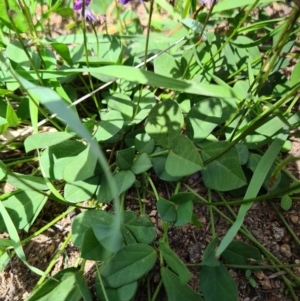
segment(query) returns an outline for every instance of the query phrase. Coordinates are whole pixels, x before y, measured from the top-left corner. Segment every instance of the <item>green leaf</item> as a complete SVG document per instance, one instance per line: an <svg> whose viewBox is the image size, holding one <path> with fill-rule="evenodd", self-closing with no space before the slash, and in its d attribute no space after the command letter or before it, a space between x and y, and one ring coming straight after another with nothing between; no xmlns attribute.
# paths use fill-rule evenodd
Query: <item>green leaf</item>
<svg viewBox="0 0 300 301"><path fill-rule="evenodd" d="M100 122L98 128L95 133L95 137L97 141L105 141L115 136L122 128L124 124L124 120L120 112L113 110L111 110L105 114Z"/></svg>
<svg viewBox="0 0 300 301"><path fill-rule="evenodd" d="M187 93L195 94L220 98L228 98L235 97L235 93L233 89L229 87L222 87L217 85L195 82L184 80L179 80L164 76L156 74L152 72L127 66L104 66L106 67L95 68L97 73L103 74L128 80L132 82L149 85L155 87L161 87L177 91L181 91ZM89 68L88 72L92 72L92 68Z"/></svg>
<svg viewBox="0 0 300 301"><path fill-rule="evenodd" d="M136 292L138 285L137 281L117 288L112 288L105 286L104 287L105 293L108 299L108 300L119 301L128 301L132 300L133 297ZM105 300L105 296L99 281L99 279L97 276L95 285L96 287L96 293L99 300Z"/></svg>
<svg viewBox="0 0 300 301"><path fill-rule="evenodd" d="M177 210L177 218L175 224L174 222L174 226L179 227L187 224L191 221L193 212L194 205L193 207L193 201L189 201L182 204L178 205Z"/></svg>
<svg viewBox="0 0 300 301"><path fill-rule="evenodd" d="M39 191L44 190L48 190L48 187L44 179L40 177L15 173L11 174L8 174L6 178L6 182L7 182L13 186L26 191L31 190L31 191L35 190Z"/></svg>
<svg viewBox="0 0 300 301"><path fill-rule="evenodd" d="M50 278L49 278L36 290L33 293L26 301L36 301L59 300L68 300L77 301L82 300L82 298L86 301L92 301L92 297L87 285L82 274L78 269L74 268L70 268L63 270L58 273Z"/></svg>
<svg viewBox="0 0 300 301"><path fill-rule="evenodd" d="M175 207L173 203L167 200L160 198L157 202L157 209L160 216L162 220L169 222L175 222L177 218L177 213Z"/></svg>
<svg viewBox="0 0 300 301"><path fill-rule="evenodd" d="M166 290L168 298L168 300L173 301L201 301L203 300L201 296L197 293L191 289L191 287L186 284L182 284L180 280L176 275L166 268L162 267L161 270L161 274L164 286Z"/></svg>
<svg viewBox="0 0 300 301"><path fill-rule="evenodd" d="M131 119L133 115L133 105L132 101L128 96L124 94L119 94L117 93L113 95L108 97L107 102L108 100L107 106L108 104L109 109L114 110L120 112L124 120L131 120Z"/></svg>
<svg viewBox="0 0 300 301"><path fill-rule="evenodd" d="M74 135L70 134L66 132L55 132L53 133L48 132L44 133L39 133L32 135L28 136L24 141L25 151L28 152L35 149L44 148L54 145L60 144L60 143L65 141L68 140L74 136Z"/></svg>
<svg viewBox="0 0 300 301"><path fill-rule="evenodd" d="M195 196L193 193L183 192L178 192L180 193L173 194L170 199L170 201L176 204L183 204L187 202L192 201L194 200Z"/></svg>
<svg viewBox="0 0 300 301"><path fill-rule="evenodd" d="M209 98L202 100L194 106L192 108L188 114L186 120L186 126L187 136L192 140L196 142L200 141L206 138L213 130L216 127L222 122L222 104L220 100L216 98Z"/></svg>
<svg viewBox="0 0 300 301"><path fill-rule="evenodd" d="M6 57L11 61L16 63L18 67L18 69L29 70L30 68L30 60L29 62L28 57L26 54L20 41L16 40L12 40L7 46L5 53ZM29 50L28 53L31 57L31 50ZM16 81L13 85L19 85ZM8 88L12 90L12 88L8 86Z"/></svg>
<svg viewBox="0 0 300 301"><path fill-rule="evenodd" d="M0 116L0 134L2 134L6 131L9 126L9 125L6 119Z"/></svg>
<svg viewBox="0 0 300 301"><path fill-rule="evenodd" d="M102 65L117 64L120 62L122 53L122 44L118 36L112 35L106 35L106 39L102 40L101 47L99 47L99 40L95 43L89 43L89 47L96 53L94 55L89 57L89 62L90 64L94 62L98 65ZM90 74L95 77L98 78L99 74L94 72ZM84 64L86 64L83 57L81 61ZM94 5L94 0L91 4L91 7L93 3ZM102 2L106 0L101 0ZM102 13L105 14L106 12Z"/></svg>
<svg viewBox="0 0 300 301"><path fill-rule="evenodd" d="M80 142L73 140L67 140L55 145L51 146L45 150L42 154L40 159L40 163L42 167L46 177L52 180L61 180L63 177L63 172L65 167L71 162L72 158L76 156L86 148L86 146Z"/></svg>
<svg viewBox="0 0 300 301"><path fill-rule="evenodd" d="M63 179L67 182L72 182L77 181L84 180L93 176L94 174L97 161L97 156L89 145L81 153L71 159L65 167L63 171Z"/></svg>
<svg viewBox="0 0 300 301"><path fill-rule="evenodd" d="M238 1L238 2L234 0L226 0L228 1L223 1L217 4L214 8L213 12L215 13L219 13L224 11L246 6L254 4L252 0L248 0ZM273 3L273 1L271 0L260 0L259 4Z"/></svg>
<svg viewBox="0 0 300 301"><path fill-rule="evenodd" d="M6 119L10 127L17 127L19 124L19 120L17 115L15 111L9 102L7 104L6 115Z"/></svg>
<svg viewBox="0 0 300 301"><path fill-rule="evenodd" d="M123 222L122 224L125 229L126 227L126 231L131 233L135 239L136 242L141 243L148 244L152 243L156 236L156 230L151 221L148 215L143 215L139 216L134 212L128 211L124 211L123 214Z"/></svg>
<svg viewBox="0 0 300 301"><path fill-rule="evenodd" d="M159 103L150 111L149 116L146 121L145 130L158 144L167 148L171 146L172 140L179 136L183 126L184 120L180 108L176 102L171 100L166 100Z"/></svg>
<svg viewBox="0 0 300 301"><path fill-rule="evenodd" d="M243 199L247 199L256 197L267 175L267 174L281 149L284 142L287 138L288 134L284 133L280 133L272 143L260 161L256 169L250 182L246 193ZM252 203L246 203L241 205L238 215L234 223L224 237L219 246L217 250L217 256L220 256L234 238L240 228L243 224L244 219L247 212L251 207Z"/></svg>
<svg viewBox="0 0 300 301"><path fill-rule="evenodd" d="M152 91L147 90L149 89L144 89L142 91L138 90L134 95L133 98L134 112L135 112L132 122L131 120L131 124L136 124L141 122L147 117L148 117L149 113L154 106L155 106L156 102L155 96Z"/></svg>
<svg viewBox="0 0 300 301"><path fill-rule="evenodd" d="M174 59L174 57L167 53L163 53L163 54L157 57L154 61L154 69L155 73L162 75L167 76L174 78L180 78L182 74L181 73L180 66L178 62Z"/></svg>
<svg viewBox="0 0 300 301"><path fill-rule="evenodd" d="M20 32L22 33L29 32L29 28L28 23L25 17L24 13L20 8L19 3L14 0L8 0L7 2L5 1L1 1L0 4L0 9L1 13L0 16L0 20L9 28L14 32L15 28ZM14 23L14 25L12 25L12 24L12 19Z"/></svg>
<svg viewBox="0 0 300 301"><path fill-rule="evenodd" d="M0 254L2 250L1 249L5 249L5 248L13 246L12 245L12 241L10 239L0 238L0 252Z"/></svg>
<svg viewBox="0 0 300 301"><path fill-rule="evenodd" d="M263 125L258 128L252 133L246 136L245 141L246 144L248 148L255 149L262 146L266 144L270 141L270 138L274 138L275 134L282 130L282 129L285 125L285 123L281 117L277 116L273 116L267 120L263 123Z"/></svg>
<svg viewBox="0 0 300 301"><path fill-rule="evenodd" d="M124 192L128 190L134 183L136 178L135 177L135 176L131 170L127 170L125 171L120 171L114 175L113 174L113 178L115 182L117 190L113 192L109 189L109 186L107 181L105 177L101 177L100 188L97 197L98 201L103 203L107 203L111 201L113 198L113 193L117 193L117 195L119 195Z"/></svg>
<svg viewBox="0 0 300 301"><path fill-rule="evenodd" d="M162 156L157 156L151 157L151 161L153 166L153 168L156 174L161 180L166 181L177 181L181 179L181 177L174 177L168 174L166 170L165 169L165 164L167 159L167 155L160 155ZM159 147L157 147L153 153L153 154L158 153L161 151L163 151L163 149Z"/></svg>
<svg viewBox="0 0 300 301"><path fill-rule="evenodd" d="M10 71L21 83L24 88L30 96L35 98L42 102L42 104L46 106L48 110L54 113L72 130L79 136L86 141L87 145L91 148L93 155L96 156L98 162L102 168L104 175L107 180L109 184L110 189L113 193L114 201L115 214L114 219L112 226L115 234L111 237L112 241L117 239L121 223L121 210L119 210L120 202L115 192L117 190L115 182L112 177L107 161L98 144L92 137L90 133L86 127L82 123L78 116L73 111L69 109L66 103L56 92L49 88L37 86L21 77L20 75L14 73L11 68ZM3 56L0 52L0 59L3 63Z"/></svg>
<svg viewBox="0 0 300 301"><path fill-rule="evenodd" d="M76 217L72 224L72 241L74 245L75 246L81 248L83 247L84 237L85 232L89 229L91 229L94 224L99 224L97 223L108 225L112 225L113 223L114 216L111 214L105 211L101 210L90 210L83 212L76 216Z"/></svg>
<svg viewBox="0 0 300 301"><path fill-rule="evenodd" d="M181 285L185 284L191 279L191 275L188 269L185 265L177 255L170 247L166 242L160 240L159 243L159 249L168 266L179 276L180 281Z"/></svg>
<svg viewBox="0 0 300 301"><path fill-rule="evenodd" d="M124 242L127 245L133 244L138 242L136 240L135 238L131 232L126 229L128 228L124 227L121 227L121 231L123 236Z"/></svg>
<svg viewBox="0 0 300 301"><path fill-rule="evenodd" d="M97 175L96 177L90 178L83 181L76 181L71 183L67 183L64 187L64 197L68 202L75 203L83 202L91 198L95 193L98 186L99 178Z"/></svg>
<svg viewBox="0 0 300 301"><path fill-rule="evenodd" d="M94 231L92 228L88 228L83 235L83 242L82 244L80 256L85 259L90 260L98 261L101 260L101 261L105 260L111 256L112 255L109 251L105 249L95 236Z"/></svg>
<svg viewBox="0 0 300 301"><path fill-rule="evenodd" d="M193 224L195 226L200 229L201 227L202 229L202 224L201 223L197 218L195 214L193 212L192 216L191 221Z"/></svg>
<svg viewBox="0 0 300 301"><path fill-rule="evenodd" d="M103 247L107 250L113 253L121 249L122 239L121 231L118 231L117 236L116 234L111 226L112 225L107 225L104 221L104 223L97 222L99 223L93 224L92 228L96 237ZM111 236L115 235L115 240L111 240Z"/></svg>
<svg viewBox="0 0 300 301"><path fill-rule="evenodd" d="M104 277L106 282L110 287L115 288L131 283L137 280L143 276L152 269L155 263L157 258L155 250L151 247L145 244L138 243L129 245L120 250L109 259L102 264L100 270L101 275Z"/></svg>
<svg viewBox="0 0 300 301"><path fill-rule="evenodd" d="M203 255L203 265L212 267L219 266L220 264L220 263L216 257L216 255L215 253L218 242L218 237L215 237L209 244L206 249Z"/></svg>
<svg viewBox="0 0 300 301"><path fill-rule="evenodd" d="M68 18L69 16L69 18L73 17L74 14L74 10L72 8L66 7L63 7L56 9L53 11L64 18Z"/></svg>
<svg viewBox="0 0 300 301"><path fill-rule="evenodd" d="M254 288L256 288L257 284L255 280L253 278L249 278L248 280L250 285Z"/></svg>
<svg viewBox="0 0 300 301"><path fill-rule="evenodd" d="M42 48L44 49L40 49L39 52L43 61L45 65L45 68L49 70L56 70L56 66L57 62L55 55L52 50L51 50L47 48Z"/></svg>
<svg viewBox="0 0 300 301"><path fill-rule="evenodd" d="M57 52L57 54L61 56L63 60L65 60L69 65L73 65L73 62L71 58L69 49L67 45L63 43L52 42L51 44L50 42L51 47Z"/></svg>
<svg viewBox="0 0 300 301"><path fill-rule="evenodd" d="M11 240L12 245L14 250L17 255L26 266L32 271L37 274L41 276L44 276L44 272L34 267L27 262L23 248L16 228L2 201L1 203L0 201L0 214L2 218L0 221L4 220L3 221L4 223ZM4 256L0 258L0 263L2 266L6 264L8 260L8 256L4 254Z"/></svg>
<svg viewBox="0 0 300 301"><path fill-rule="evenodd" d="M151 161L149 157L146 153L142 153L141 155L137 157L133 164L132 163L131 170L132 172L137 175L145 172L151 168L152 166L152 165Z"/></svg>
<svg viewBox="0 0 300 301"><path fill-rule="evenodd" d="M200 156L196 148L192 142L185 136L180 136L172 141L172 147L168 155L166 162L165 169L166 167L166 172L172 176L176 177L180 177L187 176L193 174L198 171L203 169L203 164Z"/></svg>
<svg viewBox="0 0 300 301"><path fill-rule="evenodd" d="M182 23L187 27L190 29L192 29L196 33L200 34L202 32L203 26L200 22L197 22L196 20L189 18L185 18L187 19L182 19L181 22Z"/></svg>
<svg viewBox="0 0 300 301"><path fill-rule="evenodd" d="M226 261L228 264L247 265L250 258L259 261L262 259L262 256L258 249L243 242L237 241L232 241L226 249L222 254L222 256Z"/></svg>
<svg viewBox="0 0 300 301"><path fill-rule="evenodd" d="M235 147L237 150L239 155L240 163L241 165L245 165L248 161L249 157L249 151L246 145L244 144L239 143L235 145Z"/></svg>
<svg viewBox="0 0 300 301"><path fill-rule="evenodd" d="M5 253L0 252L0 272L4 272L5 267L6 268L9 263L11 259L9 254L7 253L9 252L3 252Z"/></svg>
<svg viewBox="0 0 300 301"><path fill-rule="evenodd" d="M1 180L6 176L7 172L7 168L5 164L0 160L0 180Z"/></svg>
<svg viewBox="0 0 300 301"><path fill-rule="evenodd" d="M297 84L298 84L298 80L300 76L300 62L299 60L293 68L292 73L290 79L291 87L292 87Z"/></svg>
<svg viewBox="0 0 300 301"><path fill-rule="evenodd" d="M281 198L281 202L280 204L282 209L287 210L289 210L291 208L292 204L292 200L290 196L289 195L285 195Z"/></svg>
<svg viewBox="0 0 300 301"><path fill-rule="evenodd" d="M135 149L131 147L132 148L122 149L117 151L116 157L116 161L119 168L123 170L127 170L130 169L133 163L134 158L135 154Z"/></svg>
<svg viewBox="0 0 300 301"><path fill-rule="evenodd" d="M155 141L146 133L139 133L135 136L134 140L134 144L138 152L141 153L151 154L153 151L155 147Z"/></svg>
<svg viewBox="0 0 300 301"><path fill-rule="evenodd" d="M238 293L236 284L227 270L221 263L220 265L212 267L213 266L202 266L200 273L200 289L204 297L205 301L234 301L238 300Z"/></svg>
<svg viewBox="0 0 300 301"><path fill-rule="evenodd" d="M240 165L239 155L236 148L232 148L213 161L206 165L206 168L202 172L204 184L209 188L219 191L227 191L239 188L246 185L247 181L242 169ZM206 160L210 158L220 154L228 147L230 143L225 141L219 141L206 144L203 148L203 159Z"/></svg>
<svg viewBox="0 0 300 301"><path fill-rule="evenodd" d="M21 191L12 195L6 199L2 201L2 203L6 209L17 230L22 230L20 229L28 228L33 223L36 216L42 209L44 205L47 200L47 197L40 193L33 191ZM7 232L4 220L0 218L0 232Z"/></svg>
<svg viewBox="0 0 300 301"><path fill-rule="evenodd" d="M274 182L273 178L272 178L275 167L275 165L273 164L270 169L263 183L263 188L268 191L273 191L277 188L280 183L281 179L281 172L279 172ZM249 156L247 167L254 173L262 157L261 155L251 153ZM271 188L269 184L271 182L272 182L272 186Z"/></svg>

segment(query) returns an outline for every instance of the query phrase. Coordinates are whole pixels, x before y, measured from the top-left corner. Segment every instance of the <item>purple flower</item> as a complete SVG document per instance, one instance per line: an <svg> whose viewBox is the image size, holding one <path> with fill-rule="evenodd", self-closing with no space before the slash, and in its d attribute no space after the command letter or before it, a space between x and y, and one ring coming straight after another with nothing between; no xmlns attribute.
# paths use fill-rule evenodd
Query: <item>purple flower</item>
<svg viewBox="0 0 300 301"><path fill-rule="evenodd" d="M76 0L76 1L74 5L74 10L76 11L81 10L83 5L83 1L81 0ZM86 7L90 4L91 0L85 0L85 7Z"/></svg>
<svg viewBox="0 0 300 301"><path fill-rule="evenodd" d="M84 16L86 21L95 22L97 22L97 18L93 14L90 9L86 7L85 9Z"/></svg>
<svg viewBox="0 0 300 301"><path fill-rule="evenodd" d="M91 0L85 0L84 15L85 20L87 21L96 22L97 20L96 18L91 11L87 6L90 4ZM76 0L75 4L74 5L74 10L79 12L81 19L82 17L82 12L83 4L83 0Z"/></svg>
<svg viewBox="0 0 300 301"><path fill-rule="evenodd" d="M125 5L131 1L132 0L119 0L119 2L123 5ZM139 0L139 2L142 2L144 0Z"/></svg>

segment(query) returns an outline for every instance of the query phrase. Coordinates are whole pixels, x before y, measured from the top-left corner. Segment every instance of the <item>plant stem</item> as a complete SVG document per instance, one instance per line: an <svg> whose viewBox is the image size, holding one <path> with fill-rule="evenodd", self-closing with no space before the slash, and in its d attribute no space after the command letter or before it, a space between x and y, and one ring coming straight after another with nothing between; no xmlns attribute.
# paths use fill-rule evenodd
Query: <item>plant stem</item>
<svg viewBox="0 0 300 301"><path fill-rule="evenodd" d="M287 229L290 234L294 239L296 243L297 243L299 247L300 245L300 241L298 237L292 229L284 217L280 212L276 206L273 202L269 202L269 203L274 210L277 214Z"/></svg>
<svg viewBox="0 0 300 301"><path fill-rule="evenodd" d="M39 281L37 283L35 288L42 284L45 279L47 276L51 271L57 260L62 253L65 249L71 239L72 235L72 233L70 233L65 240L61 246L57 251L47 268L45 272L45 275L41 277Z"/></svg>
<svg viewBox="0 0 300 301"><path fill-rule="evenodd" d="M212 234L212 238L215 238L216 236L215 226L214 223L213 208L214 207L210 206L209 207L210 222ZM208 188L208 202L211 203L212 203L211 192L210 188L209 190Z"/></svg>
<svg viewBox="0 0 300 301"><path fill-rule="evenodd" d="M30 241L34 238L36 237L48 229L59 221L64 217L74 210L76 208L74 207L70 207L64 212L58 216L50 222L41 228L30 236L21 241L22 246L23 245Z"/></svg>
<svg viewBox="0 0 300 301"><path fill-rule="evenodd" d="M300 264L283 264L265 265L247 265L229 264L225 264L223 265L229 268L245 269L256 270L268 269L272 269L279 268L277 269L289 267L290 268L295 268L300 267ZM197 264L186 264L186 266L193 267L200 267L204 265L201 263Z"/></svg>
<svg viewBox="0 0 300 301"><path fill-rule="evenodd" d="M96 263L96 268L98 277L100 284L105 300L106 301L110 301L106 293L104 285L102 279L98 265Z"/></svg>
<svg viewBox="0 0 300 301"><path fill-rule="evenodd" d="M156 301L156 298L159 292L162 285L162 278L157 286L152 298L151 301Z"/></svg>
<svg viewBox="0 0 300 301"><path fill-rule="evenodd" d="M256 202L265 201L265 200L277 198L285 194L291 194L298 191L300 187L300 182L296 183L298 184L292 185L290 187L279 192L273 193L269 193L259 196L255 198L240 200L233 201L219 202L215 202L211 203L207 202L204 198L201 198L202 201L198 201L196 200L195 202L200 205L211 206L224 206L231 205L229 206L235 205L239 205L251 202ZM193 189L188 186L188 185L184 184L184 187L190 191L190 192L195 193ZM197 196L200 200L201 195L197 195Z"/></svg>

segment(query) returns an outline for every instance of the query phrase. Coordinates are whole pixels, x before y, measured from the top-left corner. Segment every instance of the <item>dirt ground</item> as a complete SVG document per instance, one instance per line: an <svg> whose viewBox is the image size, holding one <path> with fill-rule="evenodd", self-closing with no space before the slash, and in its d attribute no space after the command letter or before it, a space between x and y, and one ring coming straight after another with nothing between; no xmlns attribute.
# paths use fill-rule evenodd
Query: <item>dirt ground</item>
<svg viewBox="0 0 300 301"><path fill-rule="evenodd" d="M272 203L282 213L297 236L300 237L300 203L294 202L290 211L282 211L278 200L256 202L246 216L245 225L258 241L266 247L279 259L285 264L300 264L300 246L296 244L274 210ZM197 228L192 225L188 225L180 228L170 227L169 232L169 240L171 248L176 252L185 263L191 264L200 263L205 249L211 240L211 228L208 210L207 206L195 205L194 213L202 224L202 228ZM239 300L246 301L264 300L269 301L288 301L293 299L285 295L285 288L279 273L274 270L266 270L252 276L258 285L254 288L250 285L243 270L229 269L239 288ZM64 219L24 246L24 250L29 263L44 271L51 260L70 232L71 226L71 220L68 214ZM15 255L4 272L0 273L0 301L18 301L25 300L37 282L39 277L30 271ZM29 233L33 233L39 228L52 220L68 207L54 202L48 202ZM50 274L53 275L64 268L72 267L79 257L79 250L70 243L58 259ZM155 200L149 196L147 207L147 211L157 228L157 239L162 234L161 222L156 209ZM214 215L216 232L220 238L224 236L230 225L219 216ZM91 261L86 264L85 276L94 294L94 282L95 270ZM207 192L200 179L194 182L189 178L189 183L201 196L206 197ZM199 268L191 266L192 279L189 283L195 290L199 289L198 279L199 275ZM134 196L129 193L126 201L127 209L134 211L139 209L138 203L134 201ZM290 154L294 156L300 156L300 139L294 139ZM160 196L168 198L168 187L163 183L156 181ZM300 161L288 167L295 177L300 178ZM270 14L287 13L286 8L278 7L275 2L270 9ZM151 273L152 277L151 286L155 287L159 281L158 269L154 268ZM146 301L147 297L144 289L139 289L135 300ZM55 26L55 31L61 32L61 18L57 17L51 26ZM242 235L238 234L236 239L249 243ZM300 267L293 268L293 272L300 276ZM158 300L167 300L163 290ZM27 237L27 233L20 233L21 239ZM139 16L143 14L142 10L138 7ZM213 195L214 200L218 200L218 195ZM300 290L296 291L300 301ZM4 232L0 237L7 237ZM229 213L223 208L224 213Z"/></svg>

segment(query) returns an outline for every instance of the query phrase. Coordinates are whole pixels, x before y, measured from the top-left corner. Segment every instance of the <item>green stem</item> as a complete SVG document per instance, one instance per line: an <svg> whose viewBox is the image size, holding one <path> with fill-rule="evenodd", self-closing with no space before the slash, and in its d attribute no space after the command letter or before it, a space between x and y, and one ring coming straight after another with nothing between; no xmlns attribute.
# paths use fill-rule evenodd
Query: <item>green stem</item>
<svg viewBox="0 0 300 301"><path fill-rule="evenodd" d="M208 203L205 199L201 198L201 202L196 200L195 202L200 205L213 206L224 206L231 205L229 206L235 205L239 205L252 202L258 202L266 200L271 199L277 198L285 194L290 194L299 190L300 186L300 182L299 181L296 185L292 185L287 189L274 193L270 193L253 198L249 199L232 201L224 202L218 202ZM195 194L196 194L188 185L184 184L185 187L190 191ZM199 195L196 196L200 199Z"/></svg>
<svg viewBox="0 0 300 301"><path fill-rule="evenodd" d="M216 236L215 226L214 223L213 208L214 207L210 206L209 207L210 222L212 234L212 238L215 238ZM209 190L208 188L208 202L211 203L212 203L211 192L210 188Z"/></svg>
<svg viewBox="0 0 300 301"><path fill-rule="evenodd" d="M152 298L151 301L155 301L162 285L163 284L162 280L162 278L157 286Z"/></svg>
<svg viewBox="0 0 300 301"><path fill-rule="evenodd" d="M245 236L260 249L263 254L272 262L276 262L276 264L284 266L272 253L256 240L254 236L243 226L243 229L239 229L239 232L243 234ZM282 275L281 276L285 284L291 293L295 301L298 301L290 281L286 276ZM283 267L283 270L292 278L299 284L300 279L292 272L288 269L285 267ZM232 224L233 224L234 221L229 218L218 209L214 207L214 210L224 219L228 222ZM276 268L274 268L278 271L280 270Z"/></svg>
<svg viewBox="0 0 300 301"><path fill-rule="evenodd" d="M5 159L1 161L8 167L13 166L23 163L34 162L38 161L38 157L29 156L24 158L16 160L16 158L9 159ZM12 163L9 163L10 162Z"/></svg>
<svg viewBox="0 0 300 301"><path fill-rule="evenodd" d="M10 22L19 41L23 50L27 57L31 65L31 66L35 72L40 84L43 86L43 82L37 69L26 47L23 42L23 39L15 25L14 19L12 17L10 13L8 13L8 16L10 20ZM6 7L6 8L8 12L10 11L10 7L8 1L9 0L4 0Z"/></svg>
<svg viewBox="0 0 300 301"><path fill-rule="evenodd" d="M81 24L83 35L84 44L85 54L86 64L89 69L88 49L87 45L86 30L85 13L85 1L83 1L82 4L82 20ZM97 99L95 94L93 94L92 97L98 112L100 112L100 108L98 104ZM88 72L88 77L90 86L93 91L94 89L94 87L92 79L90 72Z"/></svg>
<svg viewBox="0 0 300 301"><path fill-rule="evenodd" d="M58 222L67 215L75 209L75 207L70 207L64 212L58 216L50 222L41 228L30 236L21 241L22 246L23 245L30 241L34 238L36 237L51 227Z"/></svg>
<svg viewBox="0 0 300 301"><path fill-rule="evenodd" d="M222 51L225 47L232 39L237 33L240 28L245 22L252 11L256 6L259 2L261 0L256 0L249 9L244 16L240 21L233 31L227 39L217 51L207 62L202 65L205 65L209 63L209 62L215 58L218 54L222 52Z"/></svg>
<svg viewBox="0 0 300 301"><path fill-rule="evenodd" d="M274 210L277 214L287 229L290 234L294 239L296 243L297 243L299 247L300 245L300 241L298 237L287 222L283 215L282 215L278 209L272 201L269 202L269 203Z"/></svg>
<svg viewBox="0 0 300 301"><path fill-rule="evenodd" d="M148 22L147 27L146 41L145 48L144 59L144 63L143 68L146 69L148 53L149 42L150 38L151 24L152 16L153 12L154 0L150 0L150 6Z"/></svg>
<svg viewBox="0 0 300 301"><path fill-rule="evenodd" d="M64 251L68 244L71 239L72 235L72 233L70 233L65 240L61 246L57 251L47 268L44 275L40 279L37 283L35 288L42 284L47 276L51 271L53 267L56 263L57 260L62 253Z"/></svg>
<svg viewBox="0 0 300 301"><path fill-rule="evenodd" d="M260 93L259 92L272 70L279 56L288 39L290 38L290 35L293 30L293 26L297 21L299 16L300 10L296 8L294 8L283 29L275 44L272 49L273 55L268 55L268 56L265 62L261 68L261 71L256 79L252 84L248 91L251 91L254 87L255 83L259 81L259 83L256 89L256 93ZM266 66L268 66L268 70L265 70Z"/></svg>
<svg viewBox="0 0 300 301"><path fill-rule="evenodd" d="M204 165L206 165L215 160L225 153L248 135L251 133L263 124L264 124L268 117L272 115L275 111L288 102L293 95L297 93L300 87L300 83L294 87L290 92L283 97L267 110L263 112L260 116L258 116L254 119L247 125L245 129L241 129L235 138L230 144L230 145L218 154L205 161L204 160Z"/></svg>
<svg viewBox="0 0 300 301"><path fill-rule="evenodd" d="M106 292L102 279L100 271L98 266L96 263L96 268L98 277L100 284L105 300L106 301L110 301L106 293Z"/></svg>
<svg viewBox="0 0 300 301"><path fill-rule="evenodd" d="M256 240L256 239L251 233L245 226L241 226L243 227L238 231L241 233L251 241L263 252L266 257L270 259L271 262L276 262L276 264L282 264L272 253ZM231 224L235 223L234 222L234 221L217 208L213 206L213 210L214 210L225 220ZM292 278L298 283L300 283L300 279L292 272L289 269L285 268L284 269L288 275ZM233 216L235 218L236 218L236 214L235 213L229 205L227 208ZM287 286L290 288L290 284L287 282L289 281L286 277L282 276ZM188 189L192 192L198 197L201 199L203 199L201 196L191 189ZM186 184L185 187L189 187Z"/></svg>
<svg viewBox="0 0 300 301"><path fill-rule="evenodd" d="M147 177L148 175L148 180L154 193L155 197L157 201L159 200L159 196L155 186L150 176L148 174Z"/></svg>
<svg viewBox="0 0 300 301"><path fill-rule="evenodd" d="M270 269L272 270L276 268L280 269L281 268L287 268L285 267L293 268L300 267L300 264L286 264L262 265L245 265L229 264L225 264L223 265L229 268L246 269L255 270ZM201 263L197 264L186 264L186 266L193 267L198 267L205 266Z"/></svg>

